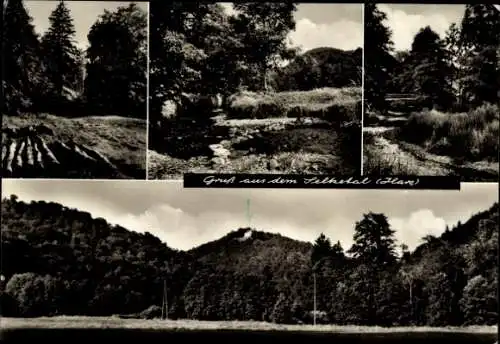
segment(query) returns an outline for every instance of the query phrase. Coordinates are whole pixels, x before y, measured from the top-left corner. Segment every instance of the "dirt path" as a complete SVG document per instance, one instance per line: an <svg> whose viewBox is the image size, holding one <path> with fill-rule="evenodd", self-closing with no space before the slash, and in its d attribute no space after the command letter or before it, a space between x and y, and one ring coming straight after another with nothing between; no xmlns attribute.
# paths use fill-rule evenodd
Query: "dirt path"
<svg viewBox="0 0 500 344"><path fill-rule="evenodd" d="M369 146L365 147L365 170L368 174L370 170L384 168L390 168L393 174L424 175L440 176L453 175L458 175L462 177L464 181L497 181L499 171L498 164L481 161L472 163L457 164L451 157L432 154L425 152L422 148L406 143L397 143L389 140L377 134L373 139L373 143ZM387 130L378 130L379 133Z"/></svg>
<svg viewBox="0 0 500 344"><path fill-rule="evenodd" d="M438 162L437 161L418 158L410 152L403 150L399 144L393 143L381 136L375 136L371 145L365 147L364 169L365 173L378 173L377 169L383 171L389 169L392 174L423 175L445 176L452 174L452 170L447 166L446 161Z"/></svg>
<svg viewBox="0 0 500 344"><path fill-rule="evenodd" d="M388 127L382 126L379 126L375 127L364 127L363 129L363 133L374 134L380 134L387 131L393 130L395 127L390 126Z"/></svg>

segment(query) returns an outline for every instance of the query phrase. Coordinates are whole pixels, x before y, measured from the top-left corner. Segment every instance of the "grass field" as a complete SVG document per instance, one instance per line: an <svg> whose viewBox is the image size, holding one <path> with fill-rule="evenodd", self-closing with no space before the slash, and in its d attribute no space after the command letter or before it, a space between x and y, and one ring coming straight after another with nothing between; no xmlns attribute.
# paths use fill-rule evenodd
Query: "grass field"
<svg viewBox="0 0 500 344"><path fill-rule="evenodd" d="M389 111L387 115L370 114L364 119L369 118L364 129L364 173L369 174L439 175L454 175L463 177L463 181L497 181L499 173L498 159L499 145L499 122L500 112L497 105L484 105L467 113L445 113L433 110L426 110L408 114Z"/></svg>
<svg viewBox="0 0 500 344"><path fill-rule="evenodd" d="M430 332L476 333L495 334L499 331L497 326L444 327L388 327L366 326L311 325L285 325L262 322L242 321L208 321L186 320L165 320L155 319L151 320L129 319L122 319L115 317L58 316L60 317L26 318L1 318L2 329L29 329L33 328L50 329L81 328L137 329L172 330L179 329L202 330L252 330L261 331L265 330L272 331L317 331L326 332L359 333Z"/></svg>
<svg viewBox="0 0 500 344"><path fill-rule="evenodd" d="M77 118L66 118L47 114L37 115L7 116L2 117L2 142L4 146L2 150L2 164L4 175L11 175L15 177L42 177L89 178L134 178L141 179L145 178L146 158L146 121L142 120L115 116L93 116ZM7 131L19 132L30 127L44 126L49 131L26 136L10 135Z"/></svg>
<svg viewBox="0 0 500 344"><path fill-rule="evenodd" d="M354 174L360 171L361 137L360 121L361 117L360 100L361 93L359 88L348 88L344 89L324 89L302 92L286 92L269 94L245 92L229 96L228 106L223 113L214 113L208 123L204 121L201 125L177 118L166 124L164 130L155 134L165 137L161 149L149 150L149 179L175 179L181 177L183 173L192 172L214 173L218 172L237 173L335 173Z"/></svg>

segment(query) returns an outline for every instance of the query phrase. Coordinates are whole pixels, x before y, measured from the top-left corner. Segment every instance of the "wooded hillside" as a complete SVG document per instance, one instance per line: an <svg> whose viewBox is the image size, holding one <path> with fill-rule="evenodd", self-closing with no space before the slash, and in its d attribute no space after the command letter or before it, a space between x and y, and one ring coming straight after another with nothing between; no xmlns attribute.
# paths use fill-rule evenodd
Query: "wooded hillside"
<svg viewBox="0 0 500 344"><path fill-rule="evenodd" d="M94 218L89 214L53 203L41 202L23 203L13 196L2 201L2 250L3 258L2 311L4 316L35 316L61 314L102 315L139 312L153 305L161 305L164 279L168 288L169 317L215 320L262 320L283 323L310 322L313 308L313 270L316 274L319 321L342 324L393 325L436 325L497 324L497 306L498 204L447 230L439 238L427 237L413 253L401 244L403 255L395 255L397 243L384 215L371 213L360 215L360 221L355 224L354 245L345 252L339 243L333 244L322 234L314 244L294 240L280 235L244 228L232 232L222 238L185 252L172 249L151 234L141 234L108 224L104 219Z"/></svg>

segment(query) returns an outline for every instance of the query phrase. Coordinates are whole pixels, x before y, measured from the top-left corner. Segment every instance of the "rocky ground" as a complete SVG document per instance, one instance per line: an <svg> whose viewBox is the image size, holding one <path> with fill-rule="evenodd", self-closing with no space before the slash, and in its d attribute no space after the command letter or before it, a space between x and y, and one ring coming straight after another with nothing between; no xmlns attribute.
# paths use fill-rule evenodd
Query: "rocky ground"
<svg viewBox="0 0 500 344"><path fill-rule="evenodd" d="M149 179L181 179L184 172L215 173L325 173L348 168L339 154L335 152L337 148L338 134L323 121L313 118L279 118L257 119L226 119L225 115L219 114L213 117L213 127L215 131L227 132L227 135L218 136L216 142L207 145L211 154L184 159L175 158L166 154L160 154L152 150L149 151Z"/></svg>

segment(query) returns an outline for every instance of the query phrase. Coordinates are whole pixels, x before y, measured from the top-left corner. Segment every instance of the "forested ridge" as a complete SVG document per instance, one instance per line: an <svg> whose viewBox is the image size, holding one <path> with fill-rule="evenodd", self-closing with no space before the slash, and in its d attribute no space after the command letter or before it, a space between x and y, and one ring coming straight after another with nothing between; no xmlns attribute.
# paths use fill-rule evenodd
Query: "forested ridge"
<svg viewBox="0 0 500 344"><path fill-rule="evenodd" d="M394 240L394 229L390 227L386 215L373 213L360 214L360 220L354 224L354 245L345 251L339 242L333 244L323 234L313 243L302 242L279 235L248 228L240 228L219 239L186 251L174 250L149 233L141 234L107 223L103 218L94 218L88 213L44 201L25 203L12 196L2 200L2 312L2 316L83 315L107 315L137 313L153 305L161 305L163 285L167 285L169 317L214 320L261 320L282 323L306 323L311 321L313 306L313 273L316 277L318 321L340 324L385 325L493 325L497 323L498 204L473 216L467 221L446 229L440 237L427 236L413 252Z"/></svg>

